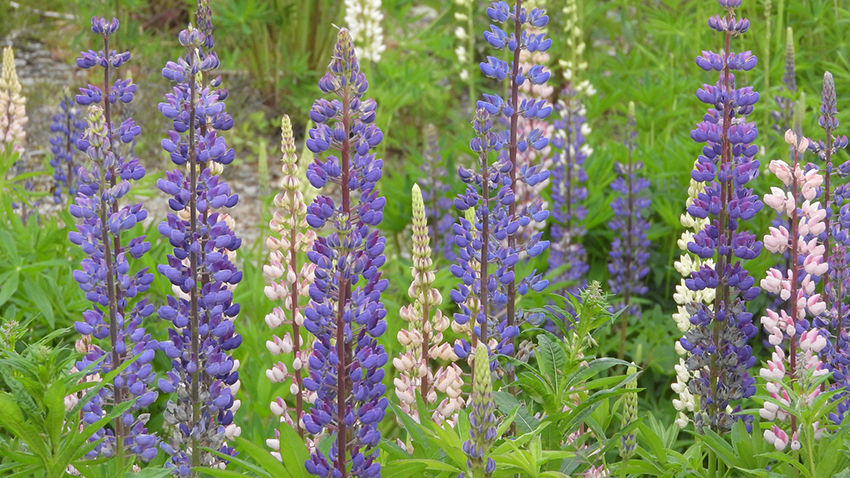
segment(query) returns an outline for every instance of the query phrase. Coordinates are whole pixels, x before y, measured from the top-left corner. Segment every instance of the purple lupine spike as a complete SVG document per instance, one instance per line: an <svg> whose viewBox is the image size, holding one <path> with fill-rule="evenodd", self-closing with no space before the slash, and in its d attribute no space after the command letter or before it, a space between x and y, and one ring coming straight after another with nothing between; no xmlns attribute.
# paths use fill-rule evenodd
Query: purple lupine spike
<svg viewBox="0 0 850 478"><path fill-rule="evenodd" d="M554 281L563 285L564 291L577 297L580 290L586 286L586 274L589 268L582 240L587 230L582 224L587 214L587 210L583 203L587 199L588 191L584 184L587 180L587 174L584 168L584 163L592 151L586 143L586 135L589 131L585 116L585 108L579 99L577 90L567 87L562 92L562 102L559 106L562 118L554 122L556 134L552 144L563 151L556 156L552 174L552 186L551 190L553 223L552 228L552 247L549 257L549 265L551 269L560 271Z"/></svg>
<svg viewBox="0 0 850 478"><path fill-rule="evenodd" d="M382 222L385 200L376 189L376 182L381 178L383 162L372 151L380 142L383 134L374 123L376 104L372 99L363 100L369 85L359 66L348 29L340 29L328 73L319 82L320 90L338 97L331 101L320 99L315 102L312 110L323 112L315 128L309 131L307 147L317 155L330 149L338 151L340 156L329 156L325 162L317 156L306 172L309 182L321 190L329 182L335 184L340 197L318 195L307 209L306 222L320 231L307 258L315 265L314 280L309 289L311 300L304 312L304 327L316 337L309 361L309 377L304 379L304 388L316 394L315 404L303 418L305 428L310 434L327 433L332 441L328 454L316 447L305 465L308 473L322 477L379 477L381 468L376 453L381 436L378 426L385 414L388 403L382 381L388 356L377 340L386 330L385 309L380 297L389 282L381 277L380 268L387 259L383 256L385 241L376 227Z"/></svg>
<svg viewBox="0 0 850 478"><path fill-rule="evenodd" d="M792 128L793 124L795 100L793 96L797 94L795 57L795 49L793 35L793 29L789 26L786 31L786 41L785 64L784 72L779 94L775 96L775 101L778 109L769 113L774 123L771 127L781 136L787 130ZM789 151L789 159L794 153Z"/></svg>
<svg viewBox="0 0 850 478"><path fill-rule="evenodd" d="M458 171L460 179L467 184L466 191L454 200L454 206L465 214L453 227L455 242L459 248L457 263L451 267L451 272L459 281L456 289L451 290L451 298L461 308L454 316L453 329L467 331L470 337L456 340L455 353L461 359L469 357L479 341L488 345L491 351L505 355L514 355L513 342L519 331L517 326L508 324L507 318L496 315L507 306L508 298L508 284L515 279L511 268L519 259L517 252L505 244L509 230L515 231L519 226L518 221L512 220L507 213L508 205L513 199L509 176L511 165L506 155L499 155L493 164L489 164L489 156L505 147L504 137L493 130L494 123L485 108L479 108L473 123L476 136L470 143L470 147L477 156L478 164L475 170L460 167ZM527 293L529 289L542 289L547 282L538 276L520 281L521 293ZM502 372L494 361L491 365L500 377Z"/></svg>
<svg viewBox="0 0 850 478"><path fill-rule="evenodd" d="M615 167L618 177L612 182L611 187L618 194L610 205L615 215L609 226L613 231L618 231L619 235L614 237L609 254L610 261L608 267L610 278L608 282L612 293L621 299L613 303L614 309L618 310L625 309L621 317L619 358L624 358L628 321L630 317L640 318L641 310L640 305L632 303L633 297L645 295L648 289L642 280L649 272L649 242L647 235L649 224L646 211L650 203L649 198L642 194L649 186L649 180L638 175L644 164L633 159L637 136L634 103L630 102L629 106L627 139L628 163L616 163Z"/></svg>
<svg viewBox="0 0 850 478"><path fill-rule="evenodd" d="M438 131L433 125L428 125L425 129L425 144L424 161L420 169L424 174L421 181L423 198L425 203L426 215L429 226L429 235L432 241L434 252L453 262L457 258L454 249L454 235L450 232L455 219L451 212L452 200L445 195L452 189L445 181L448 171L442 166L443 160L439 150Z"/></svg>
<svg viewBox="0 0 850 478"><path fill-rule="evenodd" d="M76 199L69 211L80 220L76 232L69 233L69 239L88 255L73 276L94 306L74 325L77 332L103 342L103 347L95 344L75 366L79 371L100 360L93 370L95 374L105 374L136 356L140 356L83 408L85 423L90 425L104 416L108 409L132 398L136 398L131 410L118 417L112 430L98 430L91 440L105 439L88 455L110 457L132 454L147 462L156 456L158 438L145 430L149 415L136 413L155 401L158 393L151 388L156 378L150 367L158 345L141 326L143 320L152 314L154 307L141 297L149 288L154 276L145 268L134 274L130 274L130 259L139 259L151 248L144 236L123 241L125 233L148 216L141 204L121 205L121 200L130 192L130 182L140 180L146 173L137 158L116 153L115 143L121 141L114 126L109 119L111 104L104 100L102 105L90 103L87 128L84 135L76 139L76 147L88 156L91 166L77 168ZM92 29L104 38L104 50L95 54L107 58L109 36L117 30L118 22L92 18ZM98 63L104 70L104 81L108 86L110 72L124 61ZM111 58L129 58L129 53L112 53ZM70 103L65 99L65 111L71 112Z"/></svg>
<svg viewBox="0 0 850 478"><path fill-rule="evenodd" d="M76 185L77 179L76 170L79 166L74 157L76 150L76 142L81 137L86 126L79 109L74 103L70 94L66 89L59 105L61 112L53 116L53 123L50 128L56 135L50 138L52 157L49 164L54 168L54 182L53 195L55 203L61 203L63 193L67 193L69 200L76 196Z"/></svg>
<svg viewBox="0 0 850 478"><path fill-rule="evenodd" d="M202 449L210 448L226 455L235 455L235 451L226 441L240 434L241 430L234 422L234 414L242 403L234 397L240 386L238 369L240 363L230 355L241 344L242 338L235 330L234 321L240 310L240 305L233 302L233 291L243 276L233 261L242 241L233 232L233 219L220 211L237 205L238 198L220 176L224 165L232 163L235 153L226 144L221 132L232 127L232 120L225 110L224 90L215 90L220 80L206 81L219 62L206 60L215 56L204 32L191 26L177 36L187 53L176 62L169 62L163 70L163 76L177 83L159 108L163 115L172 120L174 128L162 142L173 163L180 167L167 173L156 185L171 197L168 204L173 211L157 228L174 248L166 264L158 265L158 271L171 282L174 294L158 312L163 319L170 320L175 327L169 331L169 340L159 346L172 361L172 370L158 383L163 392L177 394L168 402L165 420L173 429L170 441L161 447L171 456L166 465L178 476L199 476L198 467L222 467L228 461ZM198 18L208 18L202 11Z"/></svg>
<svg viewBox="0 0 850 478"><path fill-rule="evenodd" d="M753 259L761 252L762 243L741 226L761 210L762 204L745 185L758 175L759 161L753 159L759 148L753 143L757 135L755 124L745 121L760 96L750 87L736 88L733 71L748 71L755 67L755 57L747 56L746 61L737 61L734 53L726 51L722 54L704 52L697 59L698 66L719 72L720 79L713 85L704 85L697 98L709 105L707 113L690 135L697 143L706 143L692 173L692 179L707 183L687 210L696 219L709 219L708 226L696 233L687 250L703 259L714 259L714 265L704 265L685 280L687 288L693 291L717 288L713 307L694 302L686 305L692 327L679 342L690 355L685 362L688 370L694 375L687 384L690 392L699 398L700 409L694 413L694 422L698 431L708 427L719 434L730 430L735 420L740 419L750 425L753 416L735 414L742 408L734 403L755 394L754 380L748 370L757 362L748 343L758 332L747 309L745 304L759 295L760 290L743 267L742 261ZM725 34L726 44L749 28L748 21L736 19L734 10L740 4L740 0L718 0L727 13L725 17L715 16L709 21L710 27ZM727 413L727 407L732 407L733 413Z"/></svg>
<svg viewBox="0 0 850 478"><path fill-rule="evenodd" d="M548 17L540 10L526 11L520 0L511 8L505 1L493 2L487 13L493 22L483 36L495 50L508 49L511 53L511 63L489 56L487 62L479 63L483 75L502 81L508 78L510 97L506 102L497 95L486 95L477 103L490 117L486 121L493 122L496 116L503 116L508 128L499 133L506 142L503 154L507 160L502 173L509 182L509 188L494 192L498 202L492 211L487 203L483 215L505 209L494 216L493 230L501 233L504 237L493 236L499 241L506 240L506 247L496 253L496 260L506 260L498 266L499 283L506 287L504 322L493 328L492 332L506 331L507 336L499 339L506 342L507 355L513 355L518 327L523 320L542 322L540 315L526 317L522 310L516 311L517 293L524 295L529 292L542 290L548 282L540 279L535 269L525 278L517 278L514 270L517 259L537 256L548 248L550 242L542 239L542 229L548 214L541 197L529 197L523 187L531 190L548 179L550 172L530 163L532 150L539 151L547 147L549 142L541 130L535 128L520 134L520 120L531 122L545 119L553 109L543 100L536 101L531 95L539 91L532 86L542 85L549 77L543 66L528 62L545 60L528 55L528 61L522 62L522 52L543 54L552 44L540 31L548 22ZM486 148L479 151L480 171L485 174L490 166ZM520 98L520 88L527 86L529 97ZM513 381L513 366L507 365L508 381ZM484 311L482 319L489 317L486 303L482 303ZM486 271L488 259L482 261L482 271ZM486 178L481 185L489 190ZM524 154L526 161L520 161L519 154ZM506 24L507 32L497 24ZM497 293L493 298L501 301ZM485 328L482 338L487 336ZM484 239L490 236L483 233Z"/></svg>
<svg viewBox="0 0 850 478"><path fill-rule="evenodd" d="M835 134L839 124L837 117L837 99L833 77L830 72L825 72L824 76L819 123L825 134L824 139L817 141L808 138L809 151L815 153L824 164L823 203L826 209L824 221L825 233L821 235L824 245L824 262L828 264L829 273L823 276L823 297L827 307L826 317L815 317L812 325L828 330L832 336L823 354L827 366L833 373L833 390L845 390L834 398L841 401L829 418L837 424L841 424L850 408L850 395L846 392L850 365L850 338L848 326L850 310L845 303L848 289L848 269L850 265L848 228L850 228L850 206L846 203L850 196L850 186L842 184L833 187L831 180L834 175L845 178L850 172L850 160L834 168L833 159L839 150L848 147L847 136Z"/></svg>

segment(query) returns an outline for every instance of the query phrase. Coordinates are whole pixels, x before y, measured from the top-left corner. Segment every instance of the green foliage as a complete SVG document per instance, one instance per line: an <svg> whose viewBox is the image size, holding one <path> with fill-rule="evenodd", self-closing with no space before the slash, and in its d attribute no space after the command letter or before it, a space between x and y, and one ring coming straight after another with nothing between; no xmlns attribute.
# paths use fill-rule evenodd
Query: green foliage
<svg viewBox="0 0 850 478"><path fill-rule="evenodd" d="M12 321L3 324L2 329L4 339L0 351L0 373L7 391L0 392L0 430L6 433L0 445L0 474L10 478L37 476L56 478L72 476L68 472L71 466L86 477L123 476L131 474L132 463L119 460L89 459L84 456L96 447L99 441L89 441L92 435L131 407L134 402L128 401L114 408L105 416L90 426L81 427L83 406L97 394L99 390L133 361L126 362L118 369L104 376L102 382L80 382L90 369L74 373L66 373L73 365L75 358L67 349L51 347L50 342L67 331L57 330L43 339L28 345L22 344L23 352L17 353L18 340L25 335L26 326ZM79 395L78 403L66 411L65 396ZM148 478L163 476L152 468L144 474Z"/></svg>

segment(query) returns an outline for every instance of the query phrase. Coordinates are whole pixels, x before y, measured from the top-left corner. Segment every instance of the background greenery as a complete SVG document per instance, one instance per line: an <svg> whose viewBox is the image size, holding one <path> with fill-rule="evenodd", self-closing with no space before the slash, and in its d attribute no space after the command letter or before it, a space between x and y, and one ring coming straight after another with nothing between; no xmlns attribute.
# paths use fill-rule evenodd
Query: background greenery
<svg viewBox="0 0 850 478"><path fill-rule="evenodd" d="M636 102L639 156L651 181L652 256L643 319L631 323L626 357L645 367L639 385L653 393L641 394L641 409L653 412L663 424L672 422L673 341L679 336L672 320L672 292L679 279L672 265L680 253L676 245L691 166L701 149L688 135L705 111L693 92L716 77L698 68L693 60L700 50L721 49L721 37L706 26L707 17L720 11L715 0L579 1L589 69L586 75L599 92L588 101L589 145L595 150L587 163L589 192L586 246L591 266L588 278L605 283L607 256L612 233L608 228L614 162L624 158L623 138L628 101ZM410 188L419 178L424 149L422 129L434 123L453 192L462 188L451 172L468 158L471 112L467 86L458 75L463 66L471 69L479 93L493 87L473 66L456 64L455 5L447 0L384 0L387 51L380 63L364 65L378 109L378 123L386 135L380 151L387 167L379 188L389 199L382 230L388 236L388 260L385 273L392 285L385 298L390 326L386 343L392 353L400 347L389 344L401 324L396 310L407 301ZM290 114L302 137L309 107L319 92L314 84L328 62L336 25L343 26L342 0L211 0L217 45L225 81L231 91L228 107L237 124L227 140L236 147L239 165L260 176L258 184L271 184L261 160L268 157L270 171L277 172L278 116ZM152 185L169 162L157 145L169 126L155 108L170 87L158 74L165 62L177 55L176 33L188 22L195 3L172 0L61 1L34 0L16 9L0 2L0 37L12 33L13 44L26 39L42 42L59 62L73 62L78 49L96 48L87 29L92 15L118 16L122 23L117 47L132 51L130 70L140 89L134 119L144 127L138 151L150 173L136 193L149 204L166 201ZM762 165L784 153L779 135L772 129L769 114L780 91L784 60L786 26L794 27L797 52L797 84L809 107L803 132L815 138L823 70L835 75L841 122L845 122L850 81L847 32L850 14L845 0L756 1L746 0L740 12L751 20L750 32L733 43L735 51L751 50L759 56L759 67L738 79L739 85L753 85L762 95L751 119L758 124ZM0 316L23 321L34 316L29 341L70 326L88 305L70 275L81 254L65 240L71 219L65 212L24 226L10 217L0 222ZM268 402L279 393L263 376L272 360L263 343L270 335L262 318L273 306L262 293L263 236L270 213L271 194L261 192L262 215L249 221L237 216L240 228L261 238L243 243L244 279L235 294L243 309L237 326L245 341L235 355L242 363L242 408L239 413L244 437L259 444L272 433ZM45 128L61 87L79 87L82 79L68 78L68 84L26 84L32 128ZM553 59L567 57L559 1L552 14ZM146 227L154 248L142 261L153 269L169 252L152 223ZM447 300L453 281L446 260L439 262L438 284ZM154 303L162 303L170 286L158 275L152 291ZM767 253L749 265L758 279L774 260ZM765 211L747 226L762 235L773 216ZM488 2L475 2L477 36L486 28L483 11ZM601 352L615 353L618 343L612 330L609 340L600 342ZM166 325L155 319L148 326L156 337L163 337ZM777 182L764 174L754 184L759 192ZM72 15L73 20L43 16L34 10ZM69 343L76 338L72 330L57 338ZM158 357L160 371L169 367L164 356ZM550 299L544 296L527 305L541 305ZM46 137L45 132L30 131L32 138ZM531 265L546 269L545 260ZM476 54L476 61L484 55L483 46ZM753 303L762 308L767 298ZM30 144L31 150L48 147Z"/></svg>

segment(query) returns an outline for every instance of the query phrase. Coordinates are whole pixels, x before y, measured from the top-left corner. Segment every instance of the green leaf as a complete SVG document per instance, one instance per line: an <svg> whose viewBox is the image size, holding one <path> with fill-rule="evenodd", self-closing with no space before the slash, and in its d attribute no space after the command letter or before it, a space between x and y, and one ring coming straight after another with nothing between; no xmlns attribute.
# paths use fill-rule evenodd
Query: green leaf
<svg viewBox="0 0 850 478"><path fill-rule="evenodd" d="M0 288L0 306L6 303L13 294L18 291L19 279L19 275L18 271L12 271L8 278L4 281L2 286Z"/></svg>
<svg viewBox="0 0 850 478"><path fill-rule="evenodd" d="M549 379L552 386L555 390L560 390L560 381L561 371L565 367L567 360L567 356L562 347L546 334L542 334L538 336L538 343L535 353L538 363L542 375Z"/></svg>

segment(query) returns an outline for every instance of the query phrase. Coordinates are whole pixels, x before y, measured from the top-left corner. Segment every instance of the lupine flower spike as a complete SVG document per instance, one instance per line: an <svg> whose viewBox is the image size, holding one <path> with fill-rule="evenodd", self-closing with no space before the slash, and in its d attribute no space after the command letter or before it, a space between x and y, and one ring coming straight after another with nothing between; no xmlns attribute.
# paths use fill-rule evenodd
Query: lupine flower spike
<svg viewBox="0 0 850 478"><path fill-rule="evenodd" d="M609 224L609 228L620 233L612 240L608 270L610 275L609 284L612 293L622 297L622 302L614 302L615 309L625 309L621 317L619 358L624 357L629 317L640 318L640 306L631 302L633 298L644 295L648 290L641 280L648 274L649 242L646 235L649 228L646 209L649 205L649 199L641 193L649 187L649 180L638 176L638 172L643 168L643 164L633 158L635 148L636 130L634 102L629 102L627 143L628 163L615 163L615 169L618 175L611 186L618 195L611 204L615 217Z"/></svg>
<svg viewBox="0 0 850 478"><path fill-rule="evenodd" d="M682 277L674 294L674 300L677 305L677 312L672 315L679 330L686 334L693 326L690 321L691 314L688 309L694 304L701 304L710 309L714 306L716 288L710 287L695 291L688 288L687 281L691 275L705 267L714 268L714 259L704 259L688 250L688 244L692 242L694 237L709 224L708 218L702 219L691 216L688 210L705 187L704 183L691 178L684 212L680 216L680 223L685 229L677 243L682 255L673 265ZM690 378L697 378L701 376L699 371L690 371L685 360L689 353L682 347L681 340L674 343L677 354L681 356L678 364L674 366L677 378L671 387L678 397L672 401L677 413L676 424L683 429L691 420L688 415L699 410L695 397L689 389Z"/></svg>
<svg viewBox="0 0 850 478"><path fill-rule="evenodd" d="M50 138L52 157L49 164L55 169L53 174L54 180L53 197L57 204L61 202L63 193L67 193L69 200L76 196L76 185L77 179L76 170L79 166L79 161L75 161L76 142L82 135L87 123L82 120L79 108L77 108L70 94L66 89L59 105L61 112L54 115L51 130L56 135Z"/></svg>
<svg viewBox="0 0 850 478"><path fill-rule="evenodd" d="M562 271L554 278L556 282L563 285L562 291L577 297L586 284L586 274L589 268L584 247L582 243L586 230L582 223L587 213L584 202L589 194L584 184L588 179L583 165L593 151L586 142L586 137L592 131L586 120L585 100L595 94L595 90L588 80L582 77L582 73L587 70L587 63L582 57L585 47L577 3L575 0L567 0L563 10L566 44L571 57L560 61L567 85L563 90L557 107L561 117L554 122L553 146L561 152L554 155L554 164L552 168L551 208L553 218L552 233L552 249L549 256L550 269Z"/></svg>
<svg viewBox="0 0 850 478"><path fill-rule="evenodd" d="M353 40L358 58L362 61L379 63L383 53L386 49L382 25L384 15L381 10L382 0L345 0L345 23L349 30Z"/></svg>
<svg viewBox="0 0 850 478"><path fill-rule="evenodd" d="M458 42L455 52L457 59L457 63L461 69L459 75L460 79L467 84L469 100L474 110L476 99L474 78L470 73L467 67L472 61L475 56L475 42L476 36L471 33L475 31L474 21L475 17L474 12L475 1L471 0L454 0L455 5L459 8L454 14L455 21L458 21L458 25L455 29L455 36Z"/></svg>
<svg viewBox="0 0 850 478"><path fill-rule="evenodd" d="M815 293L816 278L826 276L829 267L824 256L825 246L819 239L826 229L825 218L828 212L815 201L824 178L816 168L804 169L799 162L808 147L808 140L788 129L785 136L786 142L795 149L794 161L790 165L782 160L771 161L770 169L785 185L788 191L775 187L763 199L767 205L789 217L790 231L782 227L772 227L764 239L765 248L771 252L779 254L789 251L791 268L787 270L769 269L761 284L763 289L790 301L790 313L768 309L761 321L769 337L769 342L774 348L772 356L760 373L773 400L765 402L759 413L763 420L779 420L764 432L764 438L782 452L789 444L793 450L800 450L796 416L790 416L790 429L782 425L789 422L789 415L780 405L796 408L800 405L790 402L790 396L784 387L783 380L787 377L800 384L805 390L813 378L829 372L818 357L827 344L825 331L812 327L807 317L817 317L828 309L821 294ZM809 406L821 390L816 389L805 397ZM788 338L787 352L781 345ZM815 435L819 436L822 431L815 429Z"/></svg>
<svg viewBox="0 0 850 478"><path fill-rule="evenodd" d="M28 121L25 110L26 104L26 97L21 94L22 87L19 81L15 66L14 53L12 47L5 47L3 50L2 71L0 71L0 147L16 152L23 156L26 133L23 127Z"/></svg>
<svg viewBox="0 0 850 478"><path fill-rule="evenodd" d="M308 393L303 385L304 373L311 350L304 340L301 331L305 320L300 308L306 300L309 287L313 280L315 265L306 261L299 266L299 254L311 251L316 235L305 220L307 208L300 190L298 159L289 116L283 116L281 129L282 177L280 184L281 192L275 196L274 202L277 209L269 225L277 237L271 236L266 241L269 251L269 263L263 267L264 276L269 282L264 291L269 299L280 304L264 319L271 330L287 325L283 338L276 335L265 344L272 355L293 354L289 371L285 363L279 361L265 372L271 383L289 382L289 392L294 398L295 407L291 409L281 397L277 397L270 405L271 410L281 421L289 424L304 438L304 431L302 421L305 405L315 400L315 394ZM279 431L276 438L269 441L273 446L275 456L279 459Z"/></svg>
<svg viewBox="0 0 850 478"><path fill-rule="evenodd" d="M497 432L495 413L496 406L492 390L492 379L489 364L489 352L485 344L479 343L474 354L474 367L472 391L468 405L470 426L469 431L469 439L463 444L463 449L467 456L467 472L458 474L458 478L486 478L491 476L496 468L496 463L488 454L496 438Z"/></svg>
<svg viewBox="0 0 850 478"><path fill-rule="evenodd" d="M127 103L133 100L135 88L118 80L110 87L109 72L129 60L129 52L117 53L108 49L108 39L119 27L119 21L93 17L91 31L104 39L104 51L83 52L76 63L85 70L100 65L104 70L104 87L109 93L105 96L94 84L82 89L76 100L80 105L90 105L85 135L76 141L76 147L88 156L86 167L78 168L78 189L74 204L70 206L70 213L80 220L76 232L69 233L69 239L88 255L74 276L94 306L74 325L78 333L102 341L86 348L90 351L75 365L79 371L99 360L92 372L103 376L135 356L140 356L96 397L83 408L85 423L91 424L105 416L108 409L135 397L133 408L117 419L113 429L97 431L92 439L105 439L92 453L107 457L133 454L146 461L156 456L158 439L146 431L147 413L133 414L157 400L157 392L151 389L155 377L151 367L157 345L141 325L155 310L143 297L154 278L145 267L134 274L130 274L130 259L140 259L151 247L143 236L125 240L126 232L148 217L141 204L121 205L121 200L129 194L131 182L141 180L146 173L138 158L116 154L116 143L132 140L141 130L130 120L116 126L106 113L119 101Z"/></svg>
<svg viewBox="0 0 850 478"><path fill-rule="evenodd" d="M384 250L385 240L378 231L386 201L376 189L376 182L381 178L383 162L370 151L382 141L382 133L375 123L377 103L363 98L369 85L360 69L348 29L341 29L328 71L318 84L322 92L337 96L334 100L318 99L309 114L317 126L309 131L306 145L316 156L331 149L339 151L339 156L330 155L326 161L316 157L307 172L307 178L316 189L337 190L341 196L335 200L327 195L318 195L307 208L306 222L320 233L307 256L315 266L315 280L309 287L310 302L304 312L306 329L316 337L309 360L309 377L304 379L304 388L317 394L314 405L302 421L310 434L327 433L332 441L328 453L315 448L305 466L309 473L322 477L379 477L381 468L376 453L381 436L378 426L385 414L388 403L382 381L388 356L377 340L387 329L381 294L388 286L379 269L385 262Z"/></svg>
<svg viewBox="0 0 850 478"><path fill-rule="evenodd" d="M507 216L507 205L513 202L513 194L508 176L511 166L507 157L503 154L493 165L489 165L489 155L502 149L505 139L493 130L493 122L485 109L480 108L472 125L477 135L471 142L469 147L478 155L478 166L475 170L459 167L458 174L467 185L466 191L454 200L454 206L465 214L454 226L455 242L459 248L458 262L451 267L451 272L459 280L457 288L451 290L451 298L461 308L454 316L454 331L466 329L471 332L471 342L462 337L455 344L455 353L460 358L469 358L479 341L490 345L491 350L504 355L514 355L513 339L518 335L518 326L508 324L507 318L497 319L497 315L507 304L507 284L513 280L513 272L508 269L518 261L518 254L506 244L509 228L518 229L518 224ZM546 281L538 280L534 287L545 287Z"/></svg>
<svg viewBox="0 0 850 478"><path fill-rule="evenodd" d="M487 15L493 23L483 36L492 47L499 51L506 49L513 55L510 63L490 55L479 66L485 76L501 81L508 80L510 98L505 100L497 95L486 94L477 104L494 120L502 116L508 124L507 129L496 134L502 135L507 151L507 170L503 172L510 180L510 196L499 200L507 207L504 232L506 237L508 254L535 257L548 248L549 242L542 239L542 226L549 215L539 197L528 203L521 203L517 195L520 180L529 191L548 179L549 173L538 165L520 164L518 156L533 149L539 151L548 146L549 141L541 130L534 129L520 136L519 122L521 117L529 121L546 119L553 110L544 100L537 101L532 97L520 99L520 90L528 81L530 90L547 82L551 73L542 65L536 64L523 66L521 60L522 52L543 54L552 46L552 40L537 32L548 24L549 18L541 9L528 10L522 7L522 0L518 0L512 9L505 1L494 2L487 10ZM516 312L517 292L524 296L532 284L538 292L547 284L535 270L520 281L516 279L514 270L516 259L504 264L506 271L501 278L506 289L505 328L515 328L525 317L521 310ZM518 242L521 231L529 231L528 237ZM514 336L507 340L513 356ZM508 367L508 382L513 380L512 367ZM542 315L538 315L531 319L542 323ZM485 229L481 234L485 239L490 236ZM498 25L505 24L507 32Z"/></svg>
<svg viewBox="0 0 850 478"><path fill-rule="evenodd" d="M158 266L158 271L171 282L173 294L159 311L160 317L173 323L168 341L160 344L161 348L172 361L172 370L158 383L163 393L177 393L168 403L165 420L172 428L170 440L161 446L171 457L166 464L179 476L198 476L197 467L223 468L227 461L202 449L211 448L227 455L235 453L226 441L242 432L234 422L234 415L241 403L234 397L240 386L238 370L239 362L230 355L242 342L233 322L240 310L239 304L233 302L233 290L243 277L234 264L235 252L242 242L233 232L231 219L216 210L234 207L239 200L219 175L224 165L232 163L235 152L227 147L221 132L232 127L232 119L225 111L226 90L214 89L221 81L215 78L209 87L203 84L204 78L220 64L213 50L208 11L199 3L199 30L190 26L177 36L186 54L175 62L169 61L162 72L163 77L177 84L159 107L162 114L173 122L173 131L160 143L178 169L170 170L156 185L170 197L169 206L173 211L158 227L158 231L169 240L173 250L166 263Z"/></svg>
<svg viewBox="0 0 850 478"><path fill-rule="evenodd" d="M824 244L824 261L829 267L828 273L823 276L824 301L827 307L825 316L814 318L813 324L829 331L834 338L824 351L823 355L833 373L833 389L844 390L836 397L842 401L830 418L837 424L842 423L850 404L846 390L848 383L847 375L850 362L850 341L847 317L849 312L846 303L849 271L848 252L850 241L847 228L850 223L850 207L845 203L850 196L850 186L846 183L833 187L832 176L844 177L850 174L850 160L835 167L833 160L839 150L848 147L847 136L835 134L839 124L837 117L837 100L833 76L830 72L824 72L821 110L819 124L824 131L824 140L808 140L810 152L816 153L824 165L823 203L827 212L824 218L825 232L822 236Z"/></svg>
<svg viewBox="0 0 850 478"><path fill-rule="evenodd" d="M758 332L747 309L745 304L760 294L753 278L748 275L741 262L757 258L763 244L743 228L743 224L761 210L762 204L745 185L758 175L759 162L753 159L758 149L753 143L757 135L755 124L746 122L760 96L750 87L736 88L733 71L748 71L756 66L756 58L749 52L734 54L727 48L720 54L705 50L695 61L705 71L717 71L721 78L713 85L705 85L697 91L697 98L710 106L703 120L690 134L697 143L706 143L691 175L693 179L707 183L687 210L692 217L709 220L709 224L697 233L688 244L688 250L703 259L716 259L715 267L704 265L684 281L691 291L717 288L713 308L694 302L686 305L692 327L679 342L690 355L685 362L690 373L689 391L699 398L700 410L694 413L694 422L698 432L707 427L718 433L729 431L737 418L750 424L752 417L734 415L741 407L734 403L755 394L755 384L748 371L756 362L748 343ZM718 0L726 16L714 15L709 20L709 28L724 34L726 44L749 28L749 20L735 18L735 9L741 5L741 0Z"/></svg>
<svg viewBox="0 0 850 478"><path fill-rule="evenodd" d="M421 181L423 189L422 193L429 226L429 235L432 240L434 252L450 261L454 261L456 256L451 228L456 219L452 211L452 200L445 195L452 189L444 182L448 172L442 164L443 159L439 151L438 132L435 126L428 124L424 130L425 142L424 162L420 168L424 176Z"/></svg>
<svg viewBox="0 0 850 478"><path fill-rule="evenodd" d="M445 395L431 417L437 424L447 420L453 423L453 418L464 404L461 392L463 381L461 369L455 364L434 369L432 362L439 360L445 362L458 360L452 346L443 341L443 332L449 327L449 319L443 316L439 308L442 303L442 297L438 290L432 287L435 279L435 272L432 264L430 242L422 192L418 185L414 185L412 193L413 205L413 281L407 292L414 303L401 308L400 315L410 326L400 330L397 337L405 349L392 363L401 374L394 381L396 394L399 399L402 409L418 421L427 410L418 410L416 398L417 392L427 406L437 402L438 393Z"/></svg>
<svg viewBox="0 0 850 478"><path fill-rule="evenodd" d="M624 395L623 402L622 427L624 429L634 422L638 416L638 407L637 380L632 380L626 384L627 393ZM634 453L636 449L636 436L634 432L625 433L621 438L620 449L620 457L627 461ZM631 376L637 373L636 367L633 362L627 369L627 376Z"/></svg>

